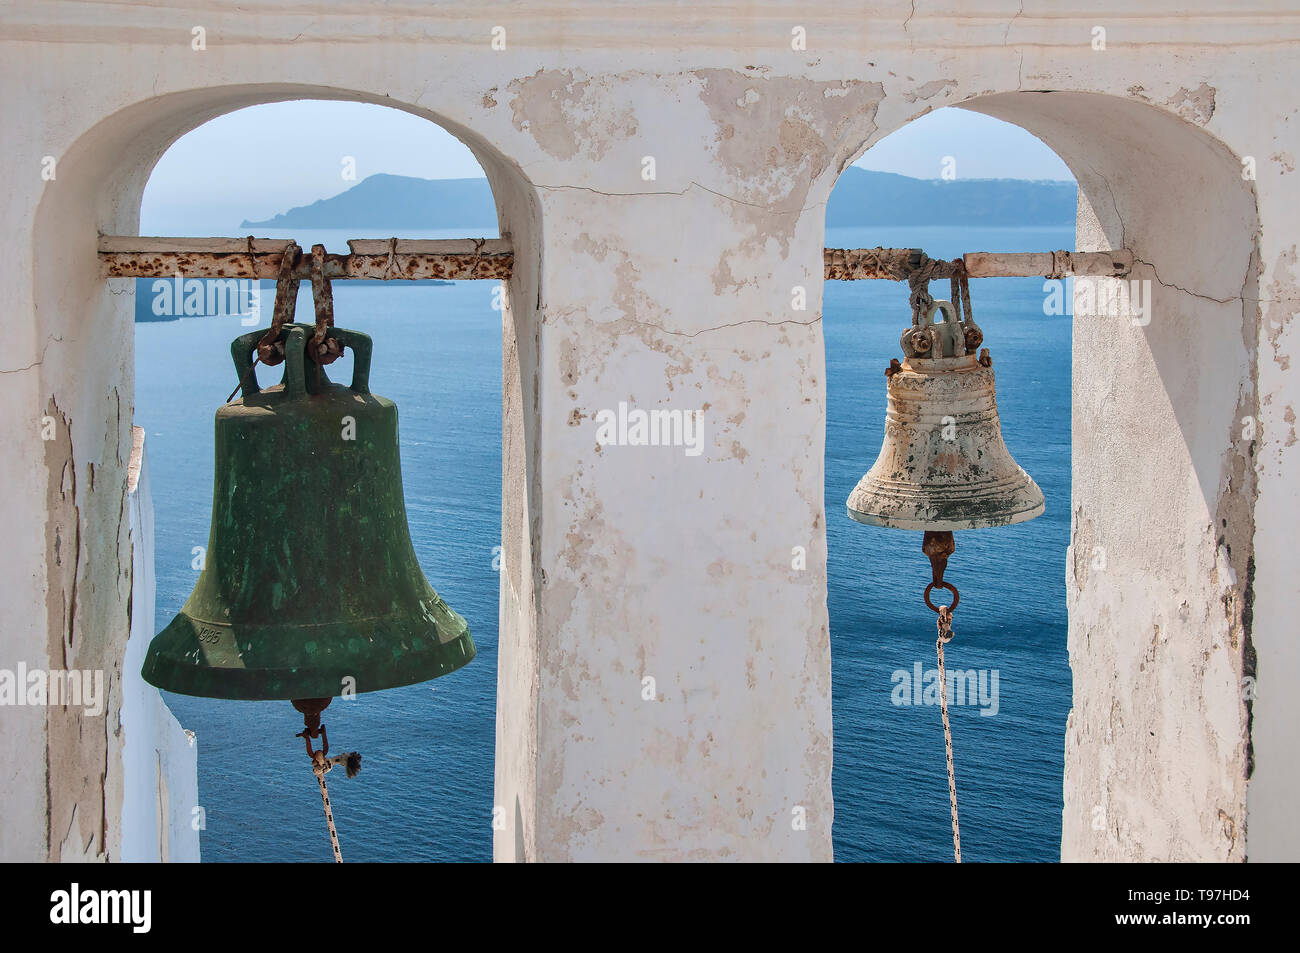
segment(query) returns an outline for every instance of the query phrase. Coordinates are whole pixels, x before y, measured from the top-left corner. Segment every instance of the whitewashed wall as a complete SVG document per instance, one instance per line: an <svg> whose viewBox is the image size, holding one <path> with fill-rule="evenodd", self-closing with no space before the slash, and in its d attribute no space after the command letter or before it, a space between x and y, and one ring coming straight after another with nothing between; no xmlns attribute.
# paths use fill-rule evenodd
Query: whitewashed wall
<svg viewBox="0 0 1300 953"><path fill-rule="evenodd" d="M0 656L119 667L127 642L128 565L125 495L132 385L130 292L97 274L95 232L132 234L151 165L175 138L214 116L253 103L309 97L386 103L441 123L470 144L486 170L519 258L505 317L502 581L496 799L508 823L495 839L498 859L831 859L832 744L825 526L843 502L823 499L825 365L820 320L824 204L840 171L871 144L929 109L958 104L1018 122L1062 154L1080 181L1080 248L1132 247L1156 297L1148 327L1075 324L1073 551L1065 555L1075 699L1066 740L1063 858L1297 859L1300 831L1289 819L1299 775L1294 607L1300 594L1292 554L1300 497L1294 427L1297 204L1294 90L1300 23L1274 6L1185 0L1074 15L1047 1L672 4L442 3L375 9L302 1L116 4L15 1L0 20L4 197L0 228L15 240L0 282L7 347L0 382L5 417L3 578L21 581L0 600ZM120 857L100 817L117 817L121 789L97 781L121 752L57 714L19 713L0 730L0 757L29 766L0 778L0 798L29 814L0 828L0 854L9 859L59 857L72 845ZM699 458L595 446L592 416L619 403L706 411L709 438ZM1078 555L1105 546L1110 570L1091 573ZM1241 686L1257 660L1253 721ZM793 286L807 287L808 311L791 310ZM807 547L807 570L791 570L791 547ZM40 440L40 417L57 421L56 440ZM57 179L41 179L44 157L57 158ZM657 679L654 700L641 700L643 676ZM791 829L795 807L806 809L807 830Z"/></svg>
<svg viewBox="0 0 1300 953"><path fill-rule="evenodd" d="M132 551L132 614L122 673L121 727L125 737L122 753L121 860L128 862L199 862L200 849L198 814L197 746L194 734L182 728L163 700L160 691L144 681L140 674L148 645L155 633L154 519L143 427L133 427L133 444L128 473L128 494Z"/></svg>

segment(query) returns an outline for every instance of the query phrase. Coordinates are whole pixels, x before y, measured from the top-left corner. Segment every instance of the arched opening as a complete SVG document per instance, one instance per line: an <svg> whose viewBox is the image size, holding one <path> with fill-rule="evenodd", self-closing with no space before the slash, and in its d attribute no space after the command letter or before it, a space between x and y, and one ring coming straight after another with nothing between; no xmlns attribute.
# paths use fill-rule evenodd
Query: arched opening
<svg viewBox="0 0 1300 953"><path fill-rule="evenodd" d="M1249 764L1249 710L1240 681L1254 671L1248 614L1254 497L1252 446L1239 425L1255 415L1254 352L1257 305L1245 291L1257 274L1255 197L1238 158L1187 118L1132 101L1086 93L1024 92L982 96L957 104L1026 129L1060 156L1078 183L1078 209L1072 242L1043 241L1034 249L1132 250L1136 262L1128 279L1076 279L1071 324L1042 315L1049 288L1028 278L1005 292L1007 307L1038 319L1018 321L998 313L996 281L971 283L975 309L994 359L1004 431L1013 454L1049 495L1046 515L1023 526L959 534L949 576L964 573L974 586L957 615L967 631L961 670L1001 670L999 717L980 718L979 705L953 711L964 847L983 859L1049 859L1067 859L1121 859L1134 839L1177 844L1175 855L1240 859L1245 847L1239 836ZM920 535L846 525L842 501L880 447L884 368L908 319L905 288L827 289L828 388L827 499L836 713L836 856L942 859L950 849L942 736L935 709L892 710L893 670L934 666L933 614L915 604L930 569L919 552ZM1034 348L1071 348L1070 384L1045 379ZM832 309L857 306L851 354L836 346ZM1069 501L1050 489L1067 445L1071 461ZM884 115L872 144L922 113ZM925 248L933 258L975 251L958 234L955 246ZM836 429L857 454L852 464L834 458ZM898 229L880 245L925 245ZM1037 821L1024 810L1026 788L1038 791ZM1170 773L1180 776L1178 806L1167 804ZM898 733L889 755L866 750L887 740L886 730ZM866 792L867 805L844 801L850 786ZM924 834L909 823L918 812L928 817ZM914 744L924 757L919 764L902 757ZM1045 824L1042 810L1059 811L1059 825ZM1063 781L1048 804L1054 773ZM1033 657L1047 644L1050 664ZM1033 590L1052 600L1023 600Z"/></svg>
<svg viewBox="0 0 1300 953"><path fill-rule="evenodd" d="M47 451L52 495L85 526L114 527L122 510L135 401L133 303L128 280L99 277L95 250L96 234L136 234L143 190L156 161L175 140L211 119L250 105L295 100L341 100L389 105L440 125L464 142L489 179L498 230L513 239L517 258L512 277L495 301L502 318L504 389L498 392L490 374L471 373L452 346L455 337L430 314L420 340L406 344L407 356L422 357L422 370L388 386L427 398L426 405L468 386L502 399L501 443L487 449L491 469L501 446L503 480L500 536L466 538L461 552L437 556L459 564L458 572L484 580L492 596L473 610L488 650L495 646L493 616L500 612L512 634L525 639L530 601L527 470L522 463L536 434L532 424L532 349L539 255L534 245L539 214L521 171L492 146L447 117L377 96L327 88L280 85L201 90L159 98L122 111L86 132L59 160L59 179L67 188L47 191L38 212L33 247L38 335L61 341L66 352L42 368L44 392L61 394L54 412L66 436ZM386 714L363 694L354 710L408 746L407 760L388 746L388 769L419 773L422 787L405 798L382 798L388 809L371 814L384 836L358 837L376 846L395 838L411 843L401 830L418 830L424 846L409 859L436 857L439 849L455 850L446 832L428 815L429 791L466 790L468 779L452 770L435 777L428 772L430 750L452 753L465 740L455 727L441 730L409 704ZM404 474L408 492L408 517L415 531L450 514L464 516L466 485L492 486L492 476L466 474L464 454L455 451L456 425L446 423L441 433L419 433L421 426L433 428L434 420L397 394L401 406ZM119 532L83 542L94 560L115 559L124 567L117 592L76 592L78 565L50 565L51 578L73 593L77 615L67 636L95 644L113 681L123 677L124 620L130 615L129 540L124 523ZM489 831L476 817L490 814L496 670L494 653L480 649L476 711L485 751L472 778L475 817L461 811L465 825ZM118 854L119 843L104 844L99 818L79 809L79 788L57 784L58 795L50 805L51 838L70 844ZM267 717L251 715L240 742L203 750L203 759L232 759L232 779L247 744L260 746ZM104 739L110 797L120 796L122 749L131 742L129 725ZM99 470L91 482L67 486L67 474L78 472L81 447L120 465ZM302 820L319 821L319 796L307 785L316 805L277 785L275 799L295 816L306 805ZM182 398L201 406L208 436L196 439L210 463L210 413L225 398L184 392ZM420 499L413 500L408 488L429 479L420 472L436 458L451 469ZM80 730L78 724L53 712L49 719L52 751ZM482 300L474 314L495 321L491 282L463 288ZM339 326L349 325L348 307L356 292L338 283L335 300ZM514 575L495 572L493 548L499 543L514 547L507 562ZM284 754L296 748L294 719L285 720ZM236 329L206 358L219 366ZM309 856L327 838L315 831L302 841ZM370 764L383 769L385 745L376 741ZM212 804L201 803L210 832L218 815ZM466 312L452 309L451 321L467 330ZM53 756L51 771L81 770ZM455 726L457 712L448 710L438 716ZM489 836L485 834L476 852L485 858ZM455 372L429 371L438 360ZM436 566L425 567L439 590ZM420 290L382 287L383 294ZM159 606L159 622L175 606ZM498 578L503 582L499 606L495 604ZM234 826L241 821L226 810L226 819ZM340 808L352 795L340 790ZM202 362L205 356L189 354L184 359ZM116 805L108 804L105 813L115 817ZM109 383L127 380L126 391ZM311 298L300 297L300 314ZM259 855L291 860L293 855ZM365 857L359 843L355 859Z"/></svg>
<svg viewBox="0 0 1300 953"><path fill-rule="evenodd" d="M375 344L370 386L398 404L407 522L420 566L439 592L470 624L478 656L452 678L334 702L325 717L334 745L363 752L365 783L331 784L334 811L347 832L349 860L489 860L491 830L481 822L492 810L498 575L493 569L500 532L500 376L499 286L491 282L341 282L332 291L337 325L369 334ZM437 126L403 112L364 104L301 101L253 107L224 115L184 136L160 159L145 191L141 227L149 234L227 235L247 232L346 253L348 238L497 238L491 193L469 151ZM233 386L228 340L268 321L273 303L272 281L261 290L260 317L238 313L178 317L172 280L140 279L136 304L136 423L146 425L154 508L159 630L181 608L197 576L195 548L206 547L212 473L210 416ZM210 860L327 860L330 854L319 824L319 797L292 737L296 715L281 702L242 703L168 695L169 706L185 726L200 732L199 789L206 857ZM328 369L332 380L348 381L352 372L351 351ZM297 320L312 320L311 288L299 287ZM317 531L325 538L359 531L344 523L325 521ZM279 375L269 368L261 374L264 387Z"/></svg>
<svg viewBox="0 0 1300 953"><path fill-rule="evenodd" d="M957 640L948 647L947 680L962 679L962 693L950 698L965 854L983 860L1053 860L1058 853L1062 772L1061 745L1070 696L1062 556L1069 542L1070 316L1045 307L1042 278L1005 278L971 281L974 312L994 361L1003 434L1012 455L1036 480L1047 500L1046 513L1028 524L959 533L948 577L962 591ZM827 427L828 589L837 727L835 848L837 860L942 861L952 856L944 745L937 707L934 617L919 598L930 573L917 532L867 527L842 518L845 498L879 453L885 414L885 365L901 354L898 337L910 321L907 283L833 280L826 285L823 313L827 347ZM980 115L949 109L927 114L881 141L842 176L827 208L827 247L916 247L937 259L953 259L968 251L1019 252L1074 248L1075 187L1069 172L1051 152L1019 128ZM951 297L946 280L930 287L936 299ZM862 598L865 581L886 598Z"/></svg>

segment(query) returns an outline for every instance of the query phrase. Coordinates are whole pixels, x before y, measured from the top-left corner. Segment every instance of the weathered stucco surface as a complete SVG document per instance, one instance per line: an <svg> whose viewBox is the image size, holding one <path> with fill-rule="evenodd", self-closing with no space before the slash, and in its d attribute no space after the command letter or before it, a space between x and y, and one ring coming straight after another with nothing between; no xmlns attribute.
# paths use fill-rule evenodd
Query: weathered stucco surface
<svg viewBox="0 0 1300 953"><path fill-rule="evenodd" d="M1300 857L1300 832L1287 820L1298 768L1293 539L1300 483L1295 441L1296 194L1294 76L1300 31L1296 15L1195 0L1072 17L1050 3L606 4L598 14L566 3L389 5L381 12L303 1L118 4L11 2L0 17L5 193L0 224L11 243L0 398L6 408L0 664L104 666L116 686L127 635L130 556L124 488L132 418L132 324L127 286L98 278L95 232L132 234L151 165L176 137L217 115L252 103L299 98L358 99L402 108L449 127L480 157L518 253L504 317L503 542L497 750L498 859L831 859L831 705L823 486L825 363L820 322L824 204L840 171L869 145L929 109L960 104L1021 124L1062 154L1081 182L1079 248L1132 247L1154 289L1150 325L1075 319L1073 547L1065 557L1075 701L1065 740L1064 859ZM2 715L0 797L0 857L118 856L120 731L20 707ZM597 446L593 415L619 405L703 411L705 448ZM57 439L41 441L43 415L58 420ZM807 569L790 569L793 546L807 548ZM793 287L807 288L807 310L792 310ZM42 157L57 158L57 178L42 180ZM493 26L505 27L506 49L493 50Z"/></svg>
<svg viewBox="0 0 1300 953"><path fill-rule="evenodd" d="M121 754L122 814L115 858L127 862L197 862L200 858L199 830L203 819L198 795L197 750L194 734L184 730L166 705L159 690L145 682L140 672L148 645L157 630L155 626L154 518L143 427L135 426L128 472L128 501L132 554L132 579L130 633L121 670L122 697L119 716L125 743Z"/></svg>

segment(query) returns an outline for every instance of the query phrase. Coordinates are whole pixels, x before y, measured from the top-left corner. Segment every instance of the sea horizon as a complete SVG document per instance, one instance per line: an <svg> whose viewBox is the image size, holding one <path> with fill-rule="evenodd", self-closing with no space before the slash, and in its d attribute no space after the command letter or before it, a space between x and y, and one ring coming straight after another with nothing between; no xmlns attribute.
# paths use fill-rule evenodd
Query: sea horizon
<svg viewBox="0 0 1300 953"><path fill-rule="evenodd" d="M335 702L325 714L333 745L363 752L362 774L330 785L334 811L348 860L491 860L498 594L493 547L500 544L501 315L491 307L494 282L459 282L444 286L334 284L336 323L373 335L372 390L398 402L407 518L420 564L437 591L468 620L479 654L465 669L430 683ZM963 592L948 667L997 675L997 711L975 704L953 709L964 854L973 861L1058 860L1065 718L1070 706L1070 678L1065 647L1064 560L1069 531L1070 320L1043 315L1043 279L988 279L973 286L975 313L994 358L1004 435L1015 458L1037 479L1048 501L1045 515L1021 526L961 533L948 575ZM929 572L916 533L866 527L846 519L843 500L879 451L884 417L884 373L908 317L906 286L888 281L827 282L823 309L828 391L825 470L834 733L835 855L839 861L943 861L951 857L945 763L937 708L897 702L898 673L934 668L934 616L919 600ZM235 385L228 341L247 330L236 316L136 324L136 423L144 428L155 507L158 627L170 620L194 585L193 547L207 545L212 483L212 415ZM204 861L327 861L329 850L315 782L302 757L299 719L288 704L228 702L166 694L182 725L197 734ZM919 246L936 259L975 250L1020 251L1073 246L1072 227L978 228L932 227L827 229L828 247ZM282 235L340 252L345 238L384 236L361 229L288 230ZM432 325L439 364L455 373L431 373L427 350ZM347 379L348 358L330 376ZM306 284L298 303L311 314Z"/></svg>

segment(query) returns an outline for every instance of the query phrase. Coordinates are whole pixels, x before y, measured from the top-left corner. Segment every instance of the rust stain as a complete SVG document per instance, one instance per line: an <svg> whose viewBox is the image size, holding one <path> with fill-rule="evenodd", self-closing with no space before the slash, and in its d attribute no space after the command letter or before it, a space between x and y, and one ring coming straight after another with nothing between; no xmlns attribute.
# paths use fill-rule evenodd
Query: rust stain
<svg viewBox="0 0 1300 953"><path fill-rule="evenodd" d="M824 248L824 279L829 280L852 280L875 279L905 280L912 271L916 253L913 249L877 248L868 249L844 249Z"/></svg>
<svg viewBox="0 0 1300 953"><path fill-rule="evenodd" d="M483 252L476 253L397 253L391 256L384 254L325 254L322 264L323 278L330 280L362 279L379 280L503 280L512 277L514 252ZM100 252L102 276L112 278L151 277L168 278L178 275L197 278L276 279L280 274L281 253L170 253ZM310 279L310 257L305 258L291 273L296 280Z"/></svg>

